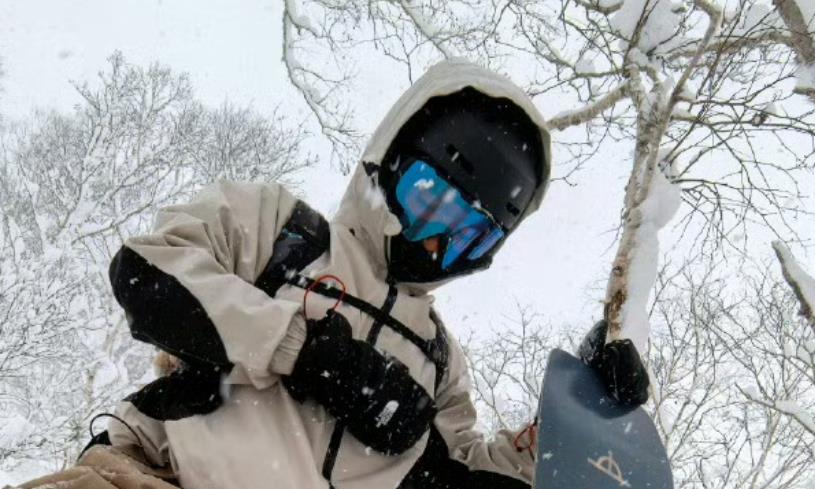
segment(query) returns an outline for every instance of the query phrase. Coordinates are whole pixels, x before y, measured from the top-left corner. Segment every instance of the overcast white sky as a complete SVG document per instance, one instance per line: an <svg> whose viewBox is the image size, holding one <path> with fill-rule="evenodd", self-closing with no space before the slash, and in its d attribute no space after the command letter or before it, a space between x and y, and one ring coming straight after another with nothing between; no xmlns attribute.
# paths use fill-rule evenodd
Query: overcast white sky
<svg viewBox="0 0 815 489"><path fill-rule="evenodd" d="M4 0L0 5L0 53L7 76L0 80L0 113L11 118L24 117L37 107L57 107L68 111L78 99L67 80L90 80L105 67L105 57L118 48L129 61L144 64L157 60L190 75L199 100L218 106L225 98L240 105L251 104L257 111L267 111L279 103L296 118L306 115L297 95L287 83L280 59L280 6L278 1L107 0ZM468 328L501 328L505 323L501 315L514 312L515 302L533 306L555 324L570 323L584 330L600 317L602 292L614 249L609 229L616 224L630 155L625 151L607 151L593 168L580 176L577 187L554 184L541 210L510 238L491 270L447 286L438 292L441 311L449 326L460 333ZM361 91L357 110L361 128L369 132L408 83L403 73L390 74L380 66L357 65L367 84ZM329 214L341 196L347 179L323 161L318 168L305 174L307 201ZM767 241L757 242L759 254L770 255ZM539 107L546 117L566 107ZM316 153L325 154L325 146L316 138L312 143Z"/></svg>

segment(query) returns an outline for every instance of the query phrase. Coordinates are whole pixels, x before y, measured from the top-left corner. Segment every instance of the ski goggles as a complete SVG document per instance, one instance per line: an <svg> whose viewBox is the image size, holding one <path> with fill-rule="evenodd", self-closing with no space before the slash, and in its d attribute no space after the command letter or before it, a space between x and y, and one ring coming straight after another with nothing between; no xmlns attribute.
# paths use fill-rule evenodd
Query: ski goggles
<svg viewBox="0 0 815 489"><path fill-rule="evenodd" d="M448 240L442 256L442 268L447 269L463 256L470 260L478 260L496 247L506 234L500 225L495 222L491 216L476 203L470 203L461 194L458 189L437 173L435 169L423 160L417 159L411 163L399 179L396 188L396 199L403 209L401 220L403 227L402 234L407 240L416 242L440 235Z"/></svg>

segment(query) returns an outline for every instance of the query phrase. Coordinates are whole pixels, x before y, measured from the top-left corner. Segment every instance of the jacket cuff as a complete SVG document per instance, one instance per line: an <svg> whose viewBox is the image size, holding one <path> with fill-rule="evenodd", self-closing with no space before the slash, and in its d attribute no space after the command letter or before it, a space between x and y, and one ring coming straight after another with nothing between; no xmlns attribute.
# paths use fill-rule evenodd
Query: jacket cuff
<svg viewBox="0 0 815 489"><path fill-rule="evenodd" d="M299 314L293 317L285 335L280 342L271 358L269 369L271 373L279 375L289 375L291 374L300 351L305 343L306 337L306 327L305 322Z"/></svg>

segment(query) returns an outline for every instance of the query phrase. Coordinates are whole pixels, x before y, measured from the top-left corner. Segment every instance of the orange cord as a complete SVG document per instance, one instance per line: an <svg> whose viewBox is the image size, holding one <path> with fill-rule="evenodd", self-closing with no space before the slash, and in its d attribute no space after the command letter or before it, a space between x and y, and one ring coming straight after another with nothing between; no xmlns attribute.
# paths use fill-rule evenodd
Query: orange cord
<svg viewBox="0 0 815 489"><path fill-rule="evenodd" d="M340 284L342 289L341 294L334 305L329 310L335 310L343 300L346 293L346 287L342 280L335 275L327 274L321 276L314 280L312 284L307 288L303 298L303 313L306 320L308 320L306 305L306 300L309 293L320 283L325 280L332 280Z"/></svg>
<svg viewBox="0 0 815 489"><path fill-rule="evenodd" d="M521 452L525 450L529 452L530 456L534 459L535 455L533 452L533 447L535 447L537 443L537 424L538 422L537 417L533 422L528 425L515 436L513 443L517 451ZM520 441L521 437L528 432L528 436L530 443L525 446L521 446Z"/></svg>

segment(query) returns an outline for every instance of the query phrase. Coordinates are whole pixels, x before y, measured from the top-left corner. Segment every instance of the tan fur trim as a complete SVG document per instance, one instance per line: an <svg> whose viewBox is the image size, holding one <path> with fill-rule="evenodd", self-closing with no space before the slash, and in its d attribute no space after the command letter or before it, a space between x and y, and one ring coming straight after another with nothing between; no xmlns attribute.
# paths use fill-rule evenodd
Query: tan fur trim
<svg viewBox="0 0 815 489"><path fill-rule="evenodd" d="M166 376L179 369L183 363L180 359L164 351L159 351L153 360L153 365L154 371L157 376Z"/></svg>

